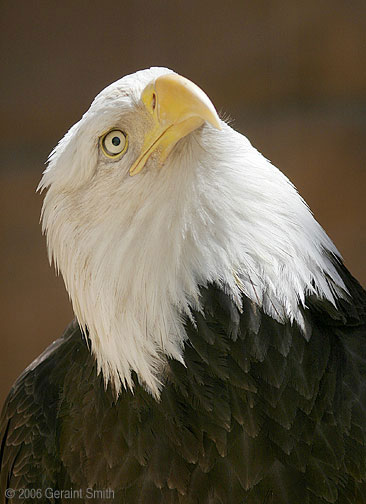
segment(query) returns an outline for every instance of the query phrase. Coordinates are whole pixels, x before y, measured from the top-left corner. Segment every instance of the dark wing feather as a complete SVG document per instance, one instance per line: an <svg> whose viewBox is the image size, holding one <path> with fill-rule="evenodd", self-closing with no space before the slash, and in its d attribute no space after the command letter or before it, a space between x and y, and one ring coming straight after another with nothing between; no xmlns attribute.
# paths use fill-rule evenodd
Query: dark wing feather
<svg viewBox="0 0 366 504"><path fill-rule="evenodd" d="M57 415L61 381L58 376L60 360L68 357L66 350L69 342L78 330L76 325L72 324L61 338L49 346L22 374L14 384L4 405L0 422L0 435L1 441L0 464L1 471L0 486L0 503L7 502L4 489L11 488L19 492L20 489L57 488L58 483L55 478L61 473L61 465L58 455ZM22 500L18 498L17 502L33 502L32 498ZM45 498L40 498L38 502L50 502Z"/></svg>
<svg viewBox="0 0 366 504"><path fill-rule="evenodd" d="M174 360L167 361L167 371L160 401L155 401L138 383L135 375L135 392L124 391L118 399L97 374L95 363L77 326L73 324L63 337L46 351L18 380L11 392L4 409L1 422L1 500L7 485L14 488L31 487L114 489L116 502L131 504L294 504L300 501L305 504L366 504L366 293L337 260L336 265L350 293L350 298L340 301L337 309L328 302L314 297L308 298L304 315L307 329L305 334L295 325L278 323L263 313L254 303L244 298L242 314L231 298L219 287L211 285L201 289L202 312L193 312L194 322L186 320L185 366ZM92 502L107 502L102 497Z"/></svg>
<svg viewBox="0 0 366 504"><path fill-rule="evenodd" d="M244 300L244 310L240 316L232 316L236 305L227 297L223 303L224 293L214 286L201 290L205 313L203 317L198 313L197 331L187 323L187 329L192 349L202 358L206 380L216 391L215 400L221 401L221 390L227 386L230 397L224 401L231 418L225 420L213 411L201 417L200 425L231 425L226 440L227 456L220 460L223 472L229 471L232 480L237 480L241 486L240 500L233 501L227 488L227 502L278 503L293 503L301 495L302 502L366 503L365 480L366 384L366 294L339 261L333 259L350 293L350 297L340 301L337 308L324 300L317 298L308 298L304 316L307 329L305 334L296 326L278 324L248 300ZM203 341L215 347L215 354L210 357L206 346L204 356L200 346ZM200 392L192 389L188 383L185 388L188 399ZM215 491L216 485L213 481L211 490ZM221 371L228 369L228 377ZM239 324L239 330L232 329Z"/></svg>

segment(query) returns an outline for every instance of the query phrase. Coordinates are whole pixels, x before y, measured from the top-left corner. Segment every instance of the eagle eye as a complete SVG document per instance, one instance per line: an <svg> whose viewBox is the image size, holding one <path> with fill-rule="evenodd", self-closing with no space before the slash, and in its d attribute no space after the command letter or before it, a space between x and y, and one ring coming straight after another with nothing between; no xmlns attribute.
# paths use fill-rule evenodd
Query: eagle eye
<svg viewBox="0 0 366 504"><path fill-rule="evenodd" d="M103 152L107 157L112 158L119 156L124 153L127 149L128 145L127 134L122 131L117 129L113 129L103 135L100 139L100 144Z"/></svg>

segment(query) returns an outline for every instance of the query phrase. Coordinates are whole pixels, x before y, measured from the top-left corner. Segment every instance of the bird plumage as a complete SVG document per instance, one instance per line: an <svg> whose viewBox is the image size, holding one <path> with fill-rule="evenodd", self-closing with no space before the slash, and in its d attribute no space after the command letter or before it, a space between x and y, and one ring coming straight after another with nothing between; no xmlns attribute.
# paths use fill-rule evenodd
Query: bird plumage
<svg viewBox="0 0 366 504"><path fill-rule="evenodd" d="M47 190L42 217L51 259L62 274L78 320L16 381L2 414L2 487L113 488L118 503L275 503L361 503L366 502L365 393L366 294L344 267L338 252L288 179L249 144L247 139L222 122L220 131L205 123L180 139L161 167L157 151L152 153L139 174L131 178L128 171L141 151L152 120L140 98L145 88L171 71L153 68L121 79L100 93L90 108L54 150L39 187ZM108 159L100 149L99 138L114 127L128 133L128 148L122 158Z"/></svg>

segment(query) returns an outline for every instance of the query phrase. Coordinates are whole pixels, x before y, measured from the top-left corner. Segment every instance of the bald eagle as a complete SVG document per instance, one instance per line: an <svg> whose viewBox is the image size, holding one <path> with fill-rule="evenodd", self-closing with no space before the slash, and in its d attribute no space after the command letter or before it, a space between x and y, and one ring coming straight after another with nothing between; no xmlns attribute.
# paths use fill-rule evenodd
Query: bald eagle
<svg viewBox="0 0 366 504"><path fill-rule="evenodd" d="M210 100L197 85L165 68L151 68L123 78L105 88L52 152L39 187L46 192L41 216L50 258L63 277L77 319L25 370L12 387L1 416L1 502L89 502L139 504L366 504L366 293L343 265L340 254L289 180L254 148L247 139L219 118Z"/></svg>

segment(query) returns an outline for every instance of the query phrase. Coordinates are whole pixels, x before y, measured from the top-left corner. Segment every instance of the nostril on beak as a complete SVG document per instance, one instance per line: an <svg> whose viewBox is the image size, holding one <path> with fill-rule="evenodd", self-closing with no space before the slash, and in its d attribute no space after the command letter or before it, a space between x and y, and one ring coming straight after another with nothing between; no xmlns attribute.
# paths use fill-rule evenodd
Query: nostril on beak
<svg viewBox="0 0 366 504"><path fill-rule="evenodd" d="M156 105L156 95L157 94L153 93L152 98L152 109L154 112Z"/></svg>

